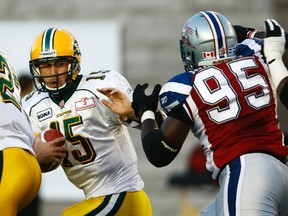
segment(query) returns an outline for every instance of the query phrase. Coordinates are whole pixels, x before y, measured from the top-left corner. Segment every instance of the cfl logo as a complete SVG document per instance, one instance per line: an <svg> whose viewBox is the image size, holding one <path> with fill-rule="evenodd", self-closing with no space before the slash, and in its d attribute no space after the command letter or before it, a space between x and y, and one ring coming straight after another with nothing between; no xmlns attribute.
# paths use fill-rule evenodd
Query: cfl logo
<svg viewBox="0 0 288 216"><path fill-rule="evenodd" d="M165 96L161 98L161 104L165 104L167 101L167 96Z"/></svg>

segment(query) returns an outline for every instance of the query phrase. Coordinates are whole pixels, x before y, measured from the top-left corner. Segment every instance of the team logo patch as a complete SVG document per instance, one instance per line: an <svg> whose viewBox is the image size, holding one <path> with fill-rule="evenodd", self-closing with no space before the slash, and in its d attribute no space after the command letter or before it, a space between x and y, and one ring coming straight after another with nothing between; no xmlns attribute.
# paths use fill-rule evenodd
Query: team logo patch
<svg viewBox="0 0 288 216"><path fill-rule="evenodd" d="M41 122L47 119L52 117L52 109L50 108L46 109L42 111L41 111L36 114L39 122Z"/></svg>
<svg viewBox="0 0 288 216"><path fill-rule="evenodd" d="M76 111L78 111L88 109L95 107L96 107L95 99L92 97L89 98L85 97L83 98L81 98L80 101L76 101L75 103L75 107Z"/></svg>
<svg viewBox="0 0 288 216"><path fill-rule="evenodd" d="M226 55L227 51L225 47L223 47L219 49L219 55L221 56Z"/></svg>
<svg viewBox="0 0 288 216"><path fill-rule="evenodd" d="M165 96L161 98L161 104L163 104L167 103L168 99L167 96Z"/></svg>

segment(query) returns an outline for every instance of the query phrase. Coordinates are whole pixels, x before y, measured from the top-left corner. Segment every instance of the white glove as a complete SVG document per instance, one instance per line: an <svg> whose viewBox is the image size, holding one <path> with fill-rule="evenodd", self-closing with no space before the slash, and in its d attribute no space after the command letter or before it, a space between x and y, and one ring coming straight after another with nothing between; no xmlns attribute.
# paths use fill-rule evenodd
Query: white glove
<svg viewBox="0 0 288 216"><path fill-rule="evenodd" d="M265 27L266 35L264 41L264 54L266 58L268 64L275 59L282 59L285 49L285 42L286 42L284 29L274 20L272 19L267 19L265 22Z"/></svg>
<svg viewBox="0 0 288 216"><path fill-rule="evenodd" d="M265 22L266 37L264 40L264 54L266 58L266 61L268 65L273 83L276 90L280 83L284 78L288 76L288 72L283 62L282 57L284 53L285 49L285 42L286 42L284 29L274 20L272 19L267 19Z"/></svg>

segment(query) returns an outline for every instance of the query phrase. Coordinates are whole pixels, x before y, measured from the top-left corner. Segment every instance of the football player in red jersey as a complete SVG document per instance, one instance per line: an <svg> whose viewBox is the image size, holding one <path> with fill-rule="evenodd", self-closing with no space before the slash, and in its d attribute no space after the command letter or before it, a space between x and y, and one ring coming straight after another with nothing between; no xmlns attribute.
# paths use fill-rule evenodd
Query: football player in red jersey
<svg viewBox="0 0 288 216"><path fill-rule="evenodd" d="M220 188L213 204L203 211L202 215L230 216L235 215L288 215L288 167L285 163L285 159L288 154L288 147L284 145L282 132L279 128L276 110L276 100L267 65L263 56L262 44L263 40L252 39L243 41L239 46L237 42L237 36L231 23L221 14L210 11L203 11L191 17L184 25L180 42L181 54L186 71L173 77L160 89L160 85L156 85L151 95L146 95L145 90L149 84L139 85L134 89L132 106L136 115L141 119L141 138L144 150L149 161L158 168L168 165L178 154L190 130L199 140L206 156L206 167L212 174L212 178L219 182ZM155 120L155 112L158 102L158 96L162 108L168 116L160 126ZM104 89L108 95L119 94L118 90ZM208 56L204 53L214 53Z"/></svg>

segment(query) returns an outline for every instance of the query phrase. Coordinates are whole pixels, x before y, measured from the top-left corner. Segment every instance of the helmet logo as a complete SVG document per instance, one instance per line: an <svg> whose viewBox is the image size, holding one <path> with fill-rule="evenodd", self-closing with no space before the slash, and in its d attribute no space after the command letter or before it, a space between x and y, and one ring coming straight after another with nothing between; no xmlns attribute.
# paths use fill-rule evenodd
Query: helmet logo
<svg viewBox="0 0 288 216"><path fill-rule="evenodd" d="M73 43L74 55L81 55L81 54L78 42L77 42L75 39Z"/></svg>
<svg viewBox="0 0 288 216"><path fill-rule="evenodd" d="M40 52L40 58L51 57L56 57L57 55L57 54L56 50L47 50Z"/></svg>
<svg viewBox="0 0 288 216"><path fill-rule="evenodd" d="M223 47L219 49L219 56L221 56L226 55L226 51L227 51L225 47Z"/></svg>
<svg viewBox="0 0 288 216"><path fill-rule="evenodd" d="M198 36L197 29L194 30L194 29L188 26L186 26L185 29L185 35L187 38L189 32L192 36Z"/></svg>
<svg viewBox="0 0 288 216"><path fill-rule="evenodd" d="M195 29L192 28L186 25L184 28L184 31L182 33L182 39L183 43L191 47L192 48L196 48L195 45L194 45L190 42L193 40L189 40L189 36L198 37L198 33L196 27L195 28Z"/></svg>

